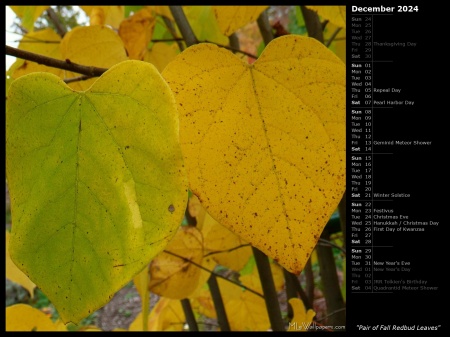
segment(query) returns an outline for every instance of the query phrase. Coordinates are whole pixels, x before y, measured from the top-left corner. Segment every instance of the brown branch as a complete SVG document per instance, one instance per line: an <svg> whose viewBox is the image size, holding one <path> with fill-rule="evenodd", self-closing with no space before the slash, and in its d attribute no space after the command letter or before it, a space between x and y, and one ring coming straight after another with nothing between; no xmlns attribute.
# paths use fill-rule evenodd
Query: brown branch
<svg viewBox="0 0 450 337"><path fill-rule="evenodd" d="M314 11L304 6L300 6L304 19L307 30L309 37L315 38L316 39L322 43L324 42L322 25L319 19L317 12Z"/></svg>
<svg viewBox="0 0 450 337"><path fill-rule="evenodd" d="M260 15L257 20L257 23L262 36L264 41L266 47L274 38L274 35L268 19L268 15L267 10L264 10Z"/></svg>
<svg viewBox="0 0 450 337"><path fill-rule="evenodd" d="M170 19L165 16L162 16L163 20L166 25L167 28L171 34L174 38L175 41L177 41L177 44L180 50L181 51L183 51L185 49L183 43L181 42L185 40L177 37L176 31Z"/></svg>
<svg viewBox="0 0 450 337"><path fill-rule="evenodd" d="M181 33L184 39L187 46L188 47L198 43L198 41L187 19L181 6L169 6L170 10Z"/></svg>
<svg viewBox="0 0 450 337"><path fill-rule="evenodd" d="M61 37L62 39L67 32L67 31L66 27L63 26L57 15L54 10L50 7L47 10L47 14L52 22L53 22L58 33Z"/></svg>
<svg viewBox="0 0 450 337"><path fill-rule="evenodd" d="M48 66L74 72L92 77L97 77L101 76L104 72L108 70L107 68L99 68L91 66L86 66L74 63L67 59L65 61L52 58L43 55L37 54L19 49L8 46L6 46L6 55L8 55L27 60Z"/></svg>
<svg viewBox="0 0 450 337"><path fill-rule="evenodd" d="M233 51L235 52L240 49L240 46L239 39L236 33L232 33L228 38L229 39L229 43L230 47L234 49Z"/></svg>

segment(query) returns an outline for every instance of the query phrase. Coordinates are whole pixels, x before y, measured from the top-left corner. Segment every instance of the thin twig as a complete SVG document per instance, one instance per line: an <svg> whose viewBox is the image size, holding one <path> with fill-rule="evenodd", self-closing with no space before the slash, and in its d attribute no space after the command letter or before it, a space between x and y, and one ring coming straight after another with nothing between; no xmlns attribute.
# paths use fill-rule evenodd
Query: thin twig
<svg viewBox="0 0 450 337"><path fill-rule="evenodd" d="M5 30L6 33L14 34L22 36L26 35L25 34L16 32L15 31Z"/></svg>
<svg viewBox="0 0 450 337"><path fill-rule="evenodd" d="M213 271L208 269L197 263L175 253L165 250L163 251L168 254L179 258L186 262L187 262L191 263L197 267L214 275L238 286L262 298L264 298L264 296L256 291L244 285L227 278Z"/></svg>
<svg viewBox="0 0 450 337"><path fill-rule="evenodd" d="M319 244L321 244L323 246L330 246L338 249L344 253L345 255L346 253L346 252L345 248L341 247L342 246L337 245L332 242L322 238L319 238Z"/></svg>
<svg viewBox="0 0 450 337"><path fill-rule="evenodd" d="M344 306L343 308L335 310L332 312L328 314L320 319L316 320L319 322L326 319L327 318L334 315L339 313L343 311L346 311L346 309Z"/></svg>
<svg viewBox="0 0 450 337"><path fill-rule="evenodd" d="M76 77L75 77L64 79L64 82L67 84L75 82L87 80L93 78L93 77L85 75L80 76Z"/></svg>
<svg viewBox="0 0 450 337"><path fill-rule="evenodd" d="M27 43L41 43L54 44L58 44L62 42L60 41L55 41L41 40L37 39L35 40L15 40L12 42Z"/></svg>
<svg viewBox="0 0 450 337"><path fill-rule="evenodd" d="M232 47L224 45L214 42L207 40L203 40L205 41L199 41L199 43L212 43L218 46L232 51L241 53L245 55L253 58L255 59L259 58L257 56L239 49Z"/></svg>
<svg viewBox="0 0 450 337"><path fill-rule="evenodd" d="M326 47L329 47L336 37L342 28L343 27L338 27L330 38L325 44Z"/></svg>
<svg viewBox="0 0 450 337"><path fill-rule="evenodd" d="M52 58L42 55L33 53L12 47L6 45L6 55L8 55L27 60L52 67L66 70L89 76L94 77L98 77L102 75L102 74L109 69L104 68L100 68L91 66L86 66L74 63L67 59L65 61Z"/></svg>
<svg viewBox="0 0 450 337"><path fill-rule="evenodd" d="M250 244L242 244L240 245L226 250L214 251L210 252L204 255L204 257L206 257L212 255L226 252L230 252L241 248L244 247L250 246Z"/></svg>

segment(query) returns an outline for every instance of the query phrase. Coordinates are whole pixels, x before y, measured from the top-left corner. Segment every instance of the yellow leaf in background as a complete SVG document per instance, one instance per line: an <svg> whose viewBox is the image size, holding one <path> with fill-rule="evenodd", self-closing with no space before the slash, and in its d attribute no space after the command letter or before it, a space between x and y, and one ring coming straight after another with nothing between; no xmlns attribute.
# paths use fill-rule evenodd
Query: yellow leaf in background
<svg viewBox="0 0 450 337"><path fill-rule="evenodd" d="M244 275L240 277L241 282L245 285L261 293L262 293L262 287L258 270L259 269L255 266L250 274ZM276 291L283 290L285 281L282 267L275 263L271 261L270 266Z"/></svg>
<svg viewBox="0 0 450 337"><path fill-rule="evenodd" d="M308 328L313 320L316 313L311 309L306 310L303 303L300 299L296 298L292 298L288 300L292 307L294 315L289 325L288 331L308 331Z"/></svg>
<svg viewBox="0 0 450 337"><path fill-rule="evenodd" d="M328 20L336 26L345 28L346 26L346 6L306 6L307 8L317 12L317 14L323 18L324 20Z"/></svg>
<svg viewBox="0 0 450 337"><path fill-rule="evenodd" d="M53 30L49 28L41 30L35 32L31 32L23 36L18 46L18 49L27 51L46 56L61 60L62 58L60 47L61 37ZM15 79L32 72L46 72L53 73L63 79L64 74L64 70L39 64L31 61L20 59L18 58L10 68L13 72L11 74L12 78Z"/></svg>
<svg viewBox="0 0 450 337"><path fill-rule="evenodd" d="M211 257L219 264L235 271L240 271L246 264L253 253L251 248L248 243L213 219L208 213L206 213L202 231L204 238L204 244L205 250L210 253L224 251L220 253L214 253ZM236 248L240 246L244 246L237 249Z"/></svg>
<svg viewBox="0 0 450 337"><path fill-rule="evenodd" d="M153 259L150 265L150 275L149 290L158 295L173 299L183 299L188 297L197 289L200 273L200 269L189 261L201 264L203 256L203 240L201 232L196 227L186 226L180 226L174 237L165 248L163 252ZM166 252L167 251L187 259L187 261Z"/></svg>
<svg viewBox="0 0 450 337"><path fill-rule="evenodd" d="M85 10L86 15L90 17L90 26L97 25L108 25L118 30L120 24L124 18L124 6L79 6L84 12Z"/></svg>
<svg viewBox="0 0 450 337"><path fill-rule="evenodd" d="M37 19L41 16L43 12L51 6L9 6L20 19L21 17L21 23L24 28L29 32L34 31L34 24Z"/></svg>
<svg viewBox="0 0 450 337"><path fill-rule="evenodd" d="M208 317L216 319L217 315L215 310L214 303L212 299L210 290L205 287L199 290L196 294L190 297L191 301L191 305L194 312L201 314Z"/></svg>
<svg viewBox="0 0 450 337"><path fill-rule="evenodd" d="M239 299L232 299L225 302L225 308L229 322L232 331L267 331L270 327L270 322L264 298L256 295L248 291L243 291Z"/></svg>
<svg viewBox="0 0 450 337"><path fill-rule="evenodd" d="M244 285L262 294L263 292L262 287L257 270L257 268L255 267L252 274L248 274L243 276L240 276L239 279L242 283Z"/></svg>
<svg viewBox="0 0 450 337"><path fill-rule="evenodd" d="M11 306L6 307L6 316L5 320L6 326L6 331L67 331L66 327L60 323L56 323L52 322L51 318L46 316L46 314L39 310L29 305L23 304L16 304Z"/></svg>
<svg viewBox="0 0 450 337"><path fill-rule="evenodd" d="M235 299L239 299L244 291L247 291L239 285L228 281L221 278L217 278L217 280L221 294L224 303L231 300Z"/></svg>
<svg viewBox="0 0 450 337"><path fill-rule="evenodd" d="M237 30L251 22L256 20L263 11L270 6L212 6L213 10L222 34L229 36Z"/></svg>
<svg viewBox="0 0 450 337"><path fill-rule="evenodd" d="M190 188L213 218L295 274L300 273L317 242L324 227L340 201L345 189L346 109L345 65L336 55L315 39L297 35L285 35L269 43L258 60L251 65L246 64L228 50L204 43L189 47L168 64L162 74L175 94L180 116L180 140L188 173Z"/></svg>
<svg viewBox="0 0 450 337"><path fill-rule="evenodd" d="M153 308L148 317L148 327L149 331L182 331L185 323L185 316L180 301L161 297ZM142 311L129 326L129 331L142 331Z"/></svg>
<svg viewBox="0 0 450 337"><path fill-rule="evenodd" d="M200 41L208 41L224 45L229 45L229 38L222 33L221 32L211 6L183 6L183 10L196 37Z"/></svg>
<svg viewBox="0 0 450 337"><path fill-rule="evenodd" d="M229 322L232 331L267 331L270 327L270 323L265 304L264 299L255 296L254 298L245 300L231 300L225 304L225 308Z"/></svg>
<svg viewBox="0 0 450 337"><path fill-rule="evenodd" d="M219 286L220 292L223 299L225 308L230 326L232 331L264 331L270 328L270 323L265 303L264 298L253 293L236 284L232 283L221 278L217 279ZM247 275L249 277L244 277L245 285L255 291L262 293L261 289L258 289L258 283L254 276Z"/></svg>
<svg viewBox="0 0 450 337"><path fill-rule="evenodd" d="M166 65L175 58L175 56L179 54L179 49L177 44L171 44L171 45L164 43L154 43L151 49L146 51L144 57L144 61L151 63L156 66L159 71L162 72Z"/></svg>
<svg viewBox="0 0 450 337"><path fill-rule="evenodd" d="M123 41L127 50L129 59L143 60L149 43L152 37L155 24L155 17L151 10L147 8L143 8L130 17L122 21L119 28L119 35Z"/></svg>
<svg viewBox="0 0 450 337"><path fill-rule="evenodd" d="M6 243L6 274L6 278L14 282L19 284L26 289L29 293L31 298L35 297L34 296L34 289L36 286L13 262L10 257L9 250L9 244L10 232L6 230L6 237L5 235Z"/></svg>
<svg viewBox="0 0 450 337"><path fill-rule="evenodd" d="M66 34L61 43L61 52L63 59L67 59L74 63L103 68L110 68L112 66L128 59L124 45L119 36L111 29L105 26L96 25L98 26L76 27ZM83 81L72 82L68 86L73 89L79 91L83 91L89 88L97 79L94 78ZM78 74L70 72L66 72L66 78L80 76Z"/></svg>

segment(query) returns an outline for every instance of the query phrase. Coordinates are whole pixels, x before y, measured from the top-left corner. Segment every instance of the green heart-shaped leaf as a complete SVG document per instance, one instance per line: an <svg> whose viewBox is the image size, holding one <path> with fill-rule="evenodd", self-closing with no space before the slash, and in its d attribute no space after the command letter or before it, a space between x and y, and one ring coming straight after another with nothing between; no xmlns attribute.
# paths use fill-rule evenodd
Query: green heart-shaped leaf
<svg viewBox="0 0 450 337"><path fill-rule="evenodd" d="M54 74L36 73L23 76L12 83L7 99L6 134L6 170L11 200L12 226L10 253L13 261L49 298L55 306L64 322L77 322L105 304L122 287L160 252L174 235L183 218L187 200L187 181L178 139L178 117L173 94L154 66L140 61L125 61L110 68L85 92L75 92Z"/></svg>

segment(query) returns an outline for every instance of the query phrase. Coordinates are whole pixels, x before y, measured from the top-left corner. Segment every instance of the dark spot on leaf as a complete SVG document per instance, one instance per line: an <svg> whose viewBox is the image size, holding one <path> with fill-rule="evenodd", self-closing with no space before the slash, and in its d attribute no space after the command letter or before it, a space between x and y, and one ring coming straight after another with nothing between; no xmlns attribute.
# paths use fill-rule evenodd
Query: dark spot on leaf
<svg viewBox="0 0 450 337"><path fill-rule="evenodd" d="M175 211L175 207L171 204L168 208L169 212L173 213Z"/></svg>
<svg viewBox="0 0 450 337"><path fill-rule="evenodd" d="M125 150L129 149L129 146L127 146L129 145L125 146Z"/></svg>

